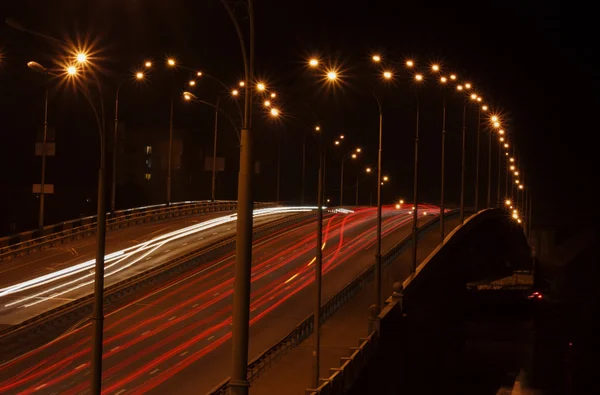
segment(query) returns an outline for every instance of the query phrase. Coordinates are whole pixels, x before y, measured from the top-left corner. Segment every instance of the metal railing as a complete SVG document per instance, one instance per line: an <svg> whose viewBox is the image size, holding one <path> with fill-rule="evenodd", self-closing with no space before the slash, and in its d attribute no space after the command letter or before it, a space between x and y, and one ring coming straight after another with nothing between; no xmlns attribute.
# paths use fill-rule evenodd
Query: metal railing
<svg viewBox="0 0 600 395"><path fill-rule="evenodd" d="M96 216L90 216L45 227L42 231L37 230L20 233L16 235L0 238L0 262L13 259L17 257L27 255L43 249L66 243L74 240L94 235L96 228ZM107 231L111 231L150 222L158 221L176 217L194 215L220 211L226 211L235 210L237 206L237 201L219 201L215 202L205 201L190 201L164 205L157 205L117 211L107 217ZM276 206L276 203L255 203L255 207L265 207Z"/></svg>
<svg viewBox="0 0 600 395"><path fill-rule="evenodd" d="M289 334L284 337L274 345L249 362L248 367L248 380L251 382L267 367L278 357L296 346L313 333L313 327L314 323L313 314L311 314L293 329ZM321 322L325 322L329 318L343 306L348 301L367 285L374 278L374 265L371 265L346 286L327 301L321 308ZM382 256L382 266L385 267L395 260L401 253L412 245L412 240L409 234ZM439 224L439 217L435 217L418 228L418 238L420 239L434 227L434 225ZM228 378L210 391L209 395L226 395L229 379ZM445 215L446 220L458 215L458 210L453 210Z"/></svg>

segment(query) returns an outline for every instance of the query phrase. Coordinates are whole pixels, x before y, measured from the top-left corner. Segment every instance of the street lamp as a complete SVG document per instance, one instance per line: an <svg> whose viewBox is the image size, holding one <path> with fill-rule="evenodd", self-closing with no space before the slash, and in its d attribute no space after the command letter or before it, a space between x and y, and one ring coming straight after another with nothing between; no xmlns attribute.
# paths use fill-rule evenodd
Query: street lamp
<svg viewBox="0 0 600 395"><path fill-rule="evenodd" d="M246 89L245 94L244 114L240 140L240 168L238 174L238 193L236 247L236 259L234 271L235 276L234 286L232 340L232 372L228 390L234 395L247 395L249 386L247 376L250 304L250 292L252 260L253 218L252 179L253 165L251 125L252 115L252 94L251 89ZM250 83L254 80L253 66L254 62L254 25L253 4L252 0L246 1L249 32L248 52L242 31L232 7L226 0L221 0L236 30L241 50L245 73L244 80Z"/></svg>
<svg viewBox="0 0 600 395"><path fill-rule="evenodd" d="M40 194L39 216L38 223L38 227L40 231L40 237L42 234L44 223L45 183L46 157L47 145L47 130L48 124L47 120L48 112L48 85L45 91L44 114L43 141L42 139L42 160L41 171ZM51 74L47 69L40 64L34 61L31 61L26 64L30 69L38 73L44 74L47 78Z"/></svg>
<svg viewBox="0 0 600 395"><path fill-rule="evenodd" d="M359 204L359 185L360 179L359 181L360 172L357 172L356 181L356 200L355 205L358 206ZM366 167L364 171L368 176L372 171L371 167Z"/></svg>
<svg viewBox="0 0 600 395"><path fill-rule="evenodd" d="M116 179L117 157L118 126L119 104L119 95L121 88L128 79L123 79L119 84L116 89L115 98L115 114L113 136L112 178L111 199L111 211L114 215L116 208ZM141 71L135 72L135 80L140 81L144 79L146 75ZM146 68L151 67L151 63L148 60L145 64Z"/></svg>
<svg viewBox="0 0 600 395"><path fill-rule="evenodd" d="M358 148L356 149L351 151L347 153L342 157L341 163L341 167L340 188L340 206L343 206L343 195L344 173L344 164L346 160L350 158L352 159L356 159L361 150Z"/></svg>
<svg viewBox="0 0 600 395"><path fill-rule="evenodd" d="M412 273L416 273L417 261L418 228L417 224L418 218L418 154L419 132L419 91L417 85L416 91L416 117L414 157L414 175L413 198L415 209L413 212L412 237ZM415 74L415 80L418 84L423 81L423 76L420 74ZM412 67L412 64L407 63L407 67Z"/></svg>
<svg viewBox="0 0 600 395"><path fill-rule="evenodd" d="M445 151L446 129L446 89L447 77L443 76L440 79L440 83L442 87L442 97L443 101L442 106L442 121L441 144L441 172L440 181L441 185L440 194L440 226L441 242L443 243L445 236L445 211L444 204L445 182ZM432 69L435 72L439 71L439 65L435 70L433 66L438 66L433 64Z"/></svg>

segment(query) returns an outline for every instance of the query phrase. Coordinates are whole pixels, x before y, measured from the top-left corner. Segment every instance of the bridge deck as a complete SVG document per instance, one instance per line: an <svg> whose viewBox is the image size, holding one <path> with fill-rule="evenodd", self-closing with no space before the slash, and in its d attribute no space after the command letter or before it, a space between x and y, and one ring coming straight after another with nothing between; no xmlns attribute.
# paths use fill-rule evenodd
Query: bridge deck
<svg viewBox="0 0 600 395"><path fill-rule="evenodd" d="M374 301L374 283L371 282L327 321L322 325L321 340L320 378L330 377L330 368L339 368L341 357L347 357L350 353L350 347L356 347L360 338L368 335L368 308ZM304 394L306 389L311 387L312 361L312 353L315 335L311 335L308 339L275 362L252 383L251 390L252 395L270 395L276 388L278 395L293 395ZM382 285L384 296L392 293L393 282L409 277L411 264L411 252L410 247L398 257L395 262L384 269ZM417 258L420 263L439 245L440 234L439 227L425 235L419 242ZM446 222L446 234L459 225L459 219L451 219Z"/></svg>

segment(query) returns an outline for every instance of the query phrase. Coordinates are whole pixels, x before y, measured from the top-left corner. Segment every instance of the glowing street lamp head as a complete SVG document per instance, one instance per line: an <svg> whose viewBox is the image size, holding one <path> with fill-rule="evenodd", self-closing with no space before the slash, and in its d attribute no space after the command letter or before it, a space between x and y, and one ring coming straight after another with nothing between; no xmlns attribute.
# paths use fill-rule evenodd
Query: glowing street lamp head
<svg viewBox="0 0 600 395"><path fill-rule="evenodd" d="M71 65L66 68L66 71L69 76L75 76L77 73L77 68L75 66Z"/></svg>
<svg viewBox="0 0 600 395"><path fill-rule="evenodd" d="M189 83L190 86L195 86L196 84L197 83L193 80L190 80Z"/></svg>
<svg viewBox="0 0 600 395"><path fill-rule="evenodd" d="M240 87L244 87L245 86L245 82L244 81L240 81L239 84Z"/></svg>
<svg viewBox="0 0 600 395"><path fill-rule="evenodd" d="M357 158L357 154L353 154L351 155L352 159L356 159Z"/></svg>
<svg viewBox="0 0 600 395"><path fill-rule="evenodd" d="M469 83L465 83L465 89L471 89L471 84Z"/></svg>
<svg viewBox="0 0 600 395"><path fill-rule="evenodd" d="M384 182L387 182L389 179L389 177L387 176L385 176L382 178Z"/></svg>
<svg viewBox="0 0 600 395"><path fill-rule="evenodd" d="M454 74L451 74L450 77L451 80L456 80L457 78L458 77Z"/></svg>
<svg viewBox="0 0 600 395"><path fill-rule="evenodd" d="M484 111L487 111L488 110L488 106L486 105L484 105L480 108Z"/></svg>
<svg viewBox="0 0 600 395"><path fill-rule="evenodd" d="M516 170L514 173L515 176L518 176L519 174L518 170L517 172Z"/></svg>
<svg viewBox="0 0 600 395"><path fill-rule="evenodd" d="M494 115L494 116L491 117L491 121L493 122L497 122L498 121L498 117Z"/></svg>
<svg viewBox="0 0 600 395"><path fill-rule="evenodd" d="M315 126L315 131L320 131L320 126Z"/></svg>
<svg viewBox="0 0 600 395"><path fill-rule="evenodd" d="M343 140L345 137L344 135L340 135L339 138Z"/></svg>
<svg viewBox="0 0 600 395"><path fill-rule="evenodd" d="M144 74L141 72L137 72L135 76L137 80L140 80L144 78Z"/></svg>
<svg viewBox="0 0 600 395"><path fill-rule="evenodd" d="M266 88L265 84L260 82L256 85L258 91L264 91Z"/></svg>
<svg viewBox="0 0 600 395"><path fill-rule="evenodd" d="M399 202L400 204L404 204L404 200L402 198Z"/></svg>
<svg viewBox="0 0 600 395"><path fill-rule="evenodd" d="M360 148L356 148L356 152L359 153L363 150Z"/></svg>
<svg viewBox="0 0 600 395"><path fill-rule="evenodd" d="M514 162L514 158L510 158L510 162Z"/></svg>
<svg viewBox="0 0 600 395"><path fill-rule="evenodd" d="M500 137L499 140L501 142L505 141L504 140L504 137Z"/></svg>
<svg viewBox="0 0 600 395"><path fill-rule="evenodd" d="M457 87L456 87L458 91L462 91L463 90L463 86L461 85L457 85Z"/></svg>
<svg viewBox="0 0 600 395"><path fill-rule="evenodd" d="M511 165L510 168L511 171L514 171L515 170L515 166L513 165Z"/></svg>
<svg viewBox="0 0 600 395"><path fill-rule="evenodd" d="M192 100L191 99L191 95L186 93L184 93L184 96L183 94L185 100L188 101Z"/></svg>
<svg viewBox="0 0 600 395"><path fill-rule="evenodd" d="M87 54L83 53L84 52L80 52L76 54L76 61L79 63L86 63L87 61Z"/></svg>
<svg viewBox="0 0 600 395"><path fill-rule="evenodd" d="M199 71L195 74L199 77L200 77L204 74L200 71Z"/></svg>
<svg viewBox="0 0 600 395"><path fill-rule="evenodd" d="M511 200L507 199L506 201L505 199L505 204L506 206L510 206L511 204Z"/></svg>
<svg viewBox="0 0 600 395"><path fill-rule="evenodd" d="M500 123L498 122L494 122L493 125L495 128L499 128L500 127Z"/></svg>
<svg viewBox="0 0 600 395"><path fill-rule="evenodd" d="M414 66L414 62L411 60L407 60L406 62L406 66L410 68Z"/></svg>
<svg viewBox="0 0 600 395"><path fill-rule="evenodd" d="M472 100L476 100L477 99L477 95L473 93L473 94L470 95L470 97Z"/></svg>
<svg viewBox="0 0 600 395"><path fill-rule="evenodd" d="M379 62L381 61L381 57L378 55L376 54L372 56L372 60L375 62Z"/></svg>
<svg viewBox="0 0 600 395"><path fill-rule="evenodd" d="M421 81L423 80L423 75L421 74L416 74L415 76L415 80L420 82Z"/></svg>
<svg viewBox="0 0 600 395"><path fill-rule="evenodd" d="M440 70L440 66L438 64L434 64L431 66L432 70L432 71L437 72Z"/></svg>
<svg viewBox="0 0 600 395"><path fill-rule="evenodd" d="M371 173L372 169L369 167L368 167L364 170L368 173Z"/></svg>
<svg viewBox="0 0 600 395"><path fill-rule="evenodd" d="M309 66L315 68L313 67L317 67L319 64L319 63L318 59L314 58L311 58L309 61Z"/></svg>
<svg viewBox="0 0 600 395"><path fill-rule="evenodd" d="M144 64L145 67L147 68L151 68L152 66L152 62L148 61L147 60Z"/></svg>
<svg viewBox="0 0 600 395"><path fill-rule="evenodd" d="M509 144L507 143L505 143L504 146L505 148L509 148Z"/></svg>
<svg viewBox="0 0 600 395"><path fill-rule="evenodd" d="M334 143L334 145L340 145L340 141L336 140Z"/></svg>
<svg viewBox="0 0 600 395"><path fill-rule="evenodd" d="M232 95L234 96L238 96L239 92L239 91L235 89L233 90L232 91Z"/></svg>
<svg viewBox="0 0 600 395"><path fill-rule="evenodd" d="M395 205L396 210L397 209L400 209L401 207L401 203L400 205L399 203Z"/></svg>
<svg viewBox="0 0 600 395"><path fill-rule="evenodd" d="M504 135L505 133L506 132L502 129L501 129L497 132L501 135Z"/></svg>
<svg viewBox="0 0 600 395"><path fill-rule="evenodd" d="M383 73L383 77L388 80L392 78L392 73L390 71L386 71Z"/></svg>
<svg viewBox="0 0 600 395"><path fill-rule="evenodd" d="M512 216L514 219L518 219L518 214L517 213L513 213Z"/></svg>
<svg viewBox="0 0 600 395"><path fill-rule="evenodd" d="M271 93L270 96L271 98L275 98L277 96L276 93Z"/></svg>
<svg viewBox="0 0 600 395"><path fill-rule="evenodd" d="M167 60L167 64L172 67L175 66L176 63L174 59L172 58L168 58Z"/></svg>
<svg viewBox="0 0 600 395"><path fill-rule="evenodd" d="M443 84L445 84L447 82L447 78L443 76L440 78L440 82Z"/></svg>
<svg viewBox="0 0 600 395"><path fill-rule="evenodd" d="M266 107L270 107L271 106L271 102L269 100L265 100L264 102L264 106Z"/></svg>
<svg viewBox="0 0 600 395"><path fill-rule="evenodd" d="M270 111L271 116L276 117L278 117L280 115L280 111L278 109L274 108L273 107Z"/></svg>
<svg viewBox="0 0 600 395"><path fill-rule="evenodd" d="M482 98L478 96L476 99L479 103L480 102L482 101Z"/></svg>
<svg viewBox="0 0 600 395"><path fill-rule="evenodd" d="M329 81L333 81L337 80L338 75L337 74L335 71L331 70L329 71L327 71L326 76Z"/></svg>
<svg viewBox="0 0 600 395"><path fill-rule="evenodd" d="M520 184L519 187L519 189L524 189L524 188L523 184Z"/></svg>

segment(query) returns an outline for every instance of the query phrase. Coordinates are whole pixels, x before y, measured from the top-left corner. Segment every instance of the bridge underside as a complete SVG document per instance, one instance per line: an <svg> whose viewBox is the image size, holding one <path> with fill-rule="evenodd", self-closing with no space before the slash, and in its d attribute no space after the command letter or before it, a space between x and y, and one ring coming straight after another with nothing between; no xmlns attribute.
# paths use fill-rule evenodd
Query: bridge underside
<svg viewBox="0 0 600 395"><path fill-rule="evenodd" d="M378 352L349 393L354 395L369 393L414 394L464 393L461 382L478 378L464 378L460 369L461 361L457 360L464 356L467 333L468 310L471 302L466 284L478 280L501 278L511 275L515 269L531 269L531 254L521 227L515 225L502 210L488 210L477 215L447 238L445 245L439 248L420 266L416 276L405 281L401 311L393 312L397 316L387 321L393 323L381 328L380 335L382 342Z"/></svg>

